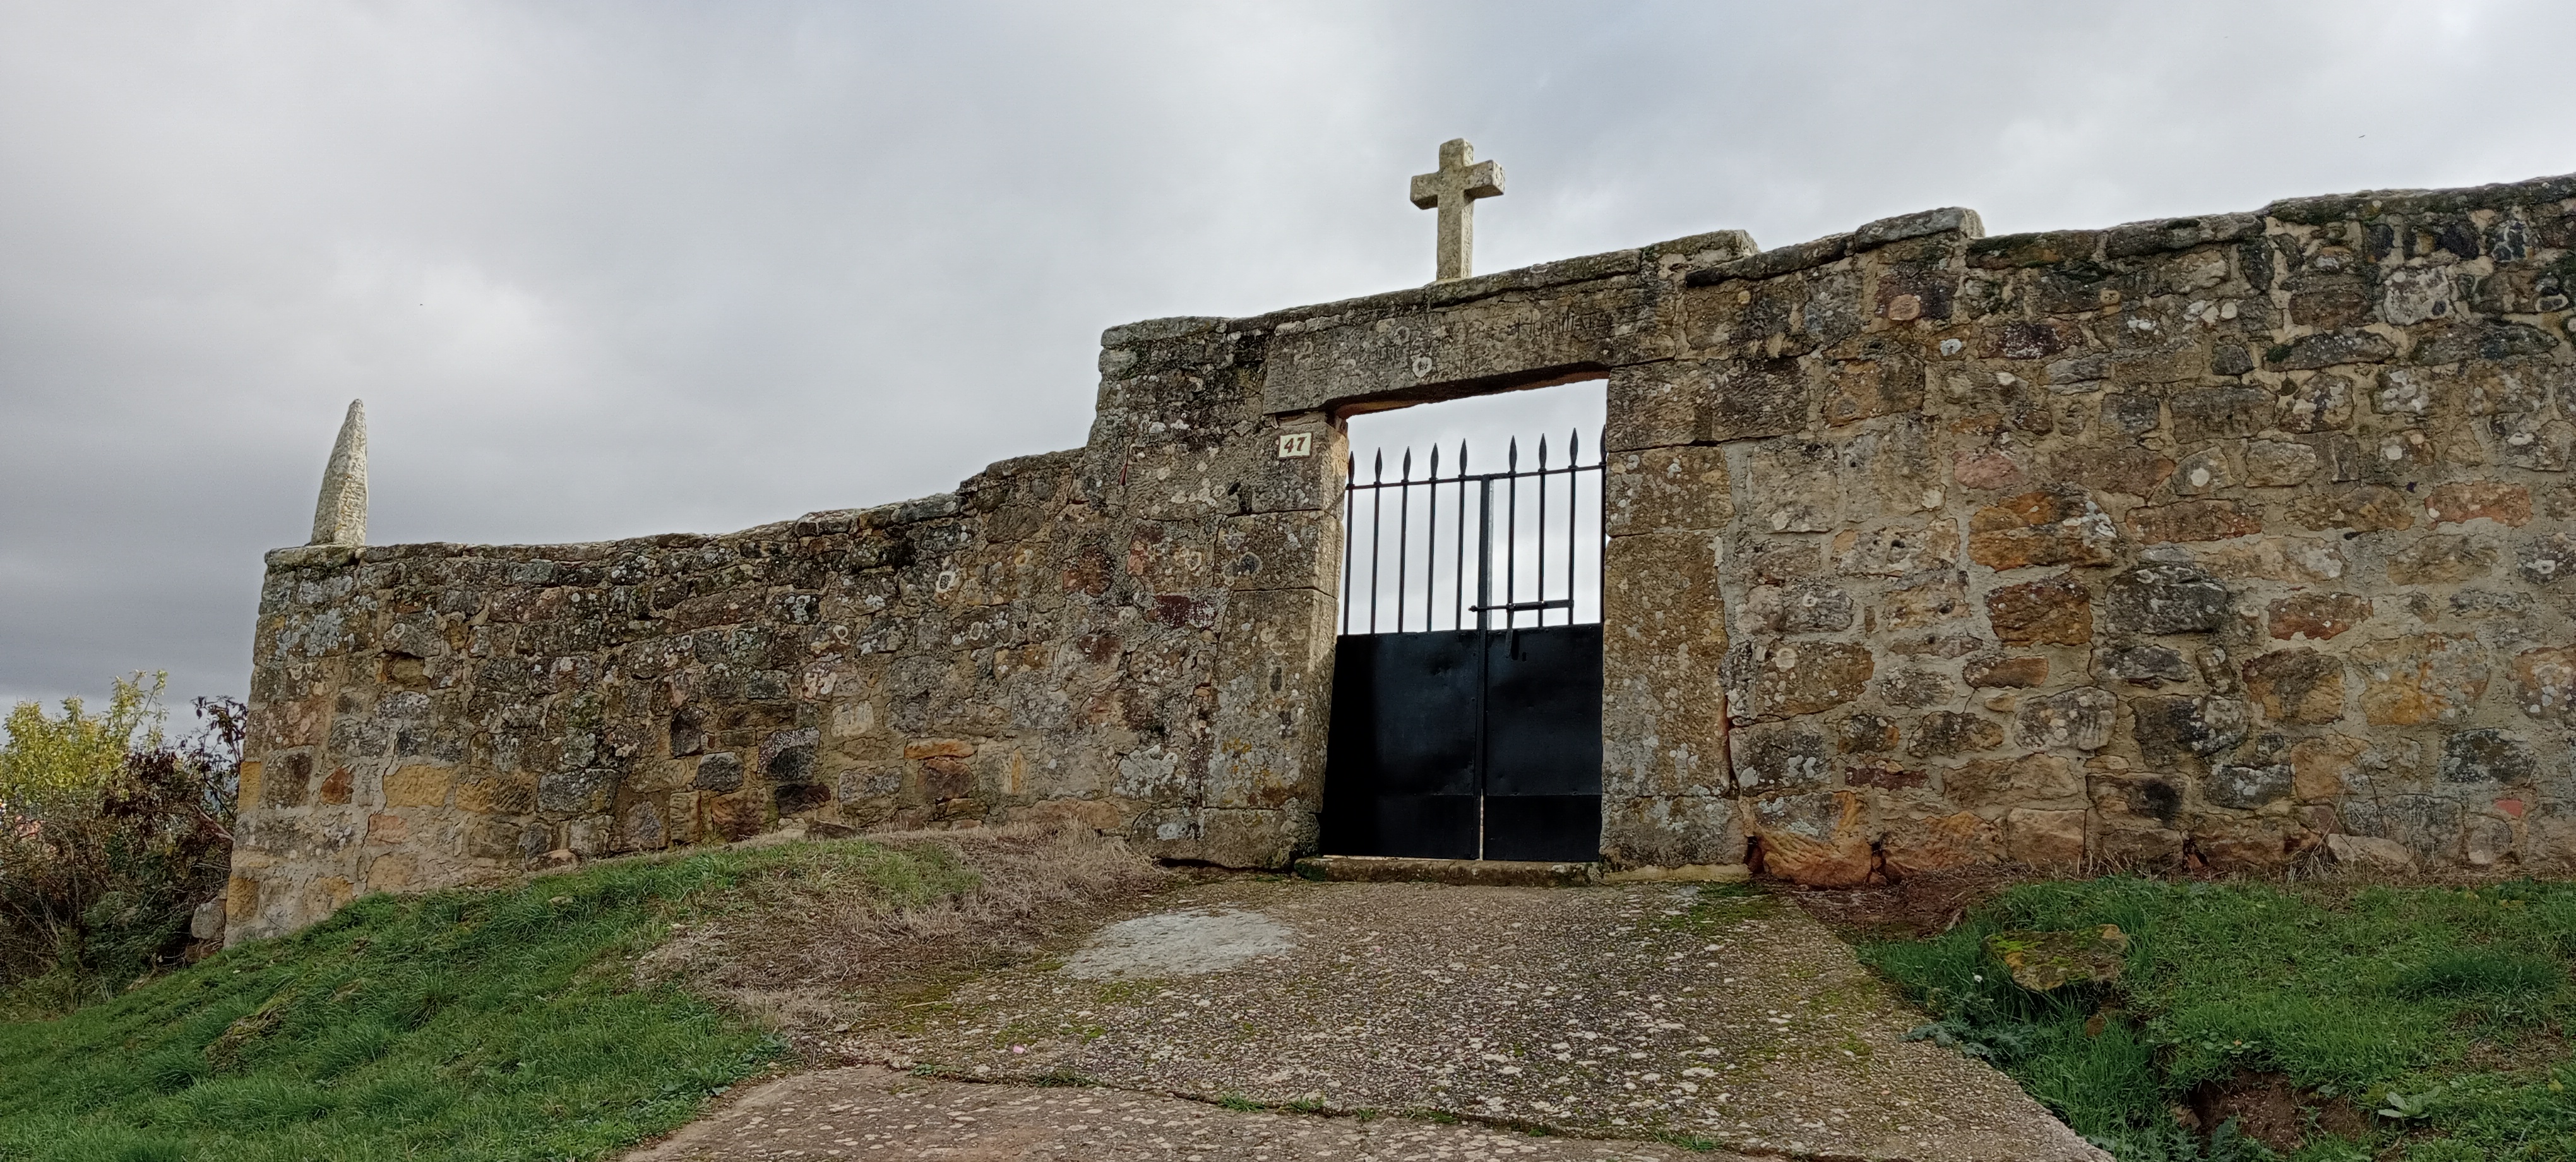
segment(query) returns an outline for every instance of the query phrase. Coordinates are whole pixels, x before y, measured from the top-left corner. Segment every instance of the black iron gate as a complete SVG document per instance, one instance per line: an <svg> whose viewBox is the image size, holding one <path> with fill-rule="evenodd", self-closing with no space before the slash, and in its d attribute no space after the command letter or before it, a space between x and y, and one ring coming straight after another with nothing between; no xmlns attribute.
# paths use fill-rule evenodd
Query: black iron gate
<svg viewBox="0 0 2576 1162"><path fill-rule="evenodd" d="M1322 829L1326 853L1506 860L1589 860L1597 857L1600 822L1602 647L1599 594L1601 462L1580 463L1578 438L1568 440L1563 464L1552 466L1542 438L1535 467L1523 468L1515 440L1501 472L1471 473L1464 443L1445 478L1435 447L1425 478L1415 479L1409 450L1389 482L1381 452L1366 482L1354 470L1346 504L1341 636L1338 641Z"/></svg>

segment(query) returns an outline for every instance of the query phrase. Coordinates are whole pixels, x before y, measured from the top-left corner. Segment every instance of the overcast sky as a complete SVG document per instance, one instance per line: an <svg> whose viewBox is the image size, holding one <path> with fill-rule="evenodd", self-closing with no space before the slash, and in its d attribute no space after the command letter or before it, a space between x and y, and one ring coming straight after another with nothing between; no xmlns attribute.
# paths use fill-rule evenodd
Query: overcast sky
<svg viewBox="0 0 2576 1162"><path fill-rule="evenodd" d="M941 491L994 459L1078 445L1086 434L1101 329L1156 315L1242 315L1426 282L1434 222L1404 197L1443 139L1464 135L1508 170L1509 195L1480 204L1478 269L1487 271L1733 227L1776 247L1916 208L1969 205L1998 233L2257 207L2275 196L2502 181L2576 170L2576 119L2564 98L2576 4L2527 3L1507 4L1025 4L582 3L0 4L0 699L99 692L114 673L166 668L176 695L243 692L262 551L303 541L331 436L350 397L372 415L372 541L559 542L742 525Z"/></svg>

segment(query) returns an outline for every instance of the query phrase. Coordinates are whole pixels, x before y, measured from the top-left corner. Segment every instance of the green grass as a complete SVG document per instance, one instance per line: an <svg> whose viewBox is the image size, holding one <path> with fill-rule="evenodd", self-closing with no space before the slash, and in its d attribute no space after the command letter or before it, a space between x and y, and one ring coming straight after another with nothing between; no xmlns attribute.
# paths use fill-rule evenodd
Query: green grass
<svg viewBox="0 0 2576 1162"><path fill-rule="evenodd" d="M1926 940L1866 944L1862 958L1909 993L1935 1020L1918 1033L1993 1060L2040 1100L2127 1162L2190 1158L2260 1159L2272 1152L2227 1132L2204 1144L2169 1112L2203 1083L2222 1084L2242 1074L2277 1074L2321 1102L2339 1099L2370 1115L2354 1143L2312 1131L2298 1162L2372 1158L2441 1162L2454 1158L2576 1161L2576 1072L2566 1039L2576 1010L2576 885L2520 882L2476 888L2302 889L2112 878L2019 886L1972 912L1950 931ZM2066 986L2045 995L2020 988L1979 946L1986 934L2007 929L2065 929L2109 922L2133 937L2122 980L2109 986Z"/></svg>
<svg viewBox="0 0 2576 1162"><path fill-rule="evenodd" d="M298 1162L310 1159L594 1159L684 1123L724 1088L767 1069L786 1052L779 1038L670 984L637 985L633 961L665 938L673 921L744 908L780 883L854 878L887 904L913 905L972 888L977 880L942 849L897 850L856 841L702 853L665 860L609 863L512 889L364 899L297 936L245 945L57 1020L0 1024L0 1159L57 1162Z"/></svg>

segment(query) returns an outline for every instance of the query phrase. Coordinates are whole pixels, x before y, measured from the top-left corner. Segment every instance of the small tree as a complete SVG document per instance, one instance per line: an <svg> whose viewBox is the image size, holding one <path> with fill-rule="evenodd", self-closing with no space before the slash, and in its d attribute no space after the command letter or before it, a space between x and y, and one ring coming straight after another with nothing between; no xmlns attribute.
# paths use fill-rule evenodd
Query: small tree
<svg viewBox="0 0 2576 1162"><path fill-rule="evenodd" d="M167 676L117 681L105 714L91 713L79 699L65 699L59 719L23 702L6 718L7 744L0 748L0 990L14 994L19 1006L58 1011L101 997L179 956L186 948L193 908L219 893L227 873L243 726L242 707L232 699L198 699L199 729L174 745L165 739L160 699Z"/></svg>

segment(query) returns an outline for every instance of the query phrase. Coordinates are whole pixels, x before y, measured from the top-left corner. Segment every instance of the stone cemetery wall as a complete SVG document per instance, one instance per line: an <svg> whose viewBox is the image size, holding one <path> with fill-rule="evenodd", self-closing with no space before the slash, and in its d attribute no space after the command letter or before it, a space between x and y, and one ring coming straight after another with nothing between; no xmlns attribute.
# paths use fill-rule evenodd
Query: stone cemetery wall
<svg viewBox="0 0 2576 1162"><path fill-rule="evenodd" d="M1243 320L1158 319L1105 334L1097 420L1085 448L999 464L947 496L715 535L553 547L317 547L272 553L256 642L251 753L230 906L233 939L292 929L356 893L472 882L545 861L802 828L819 832L1069 816L1175 859L1273 867L1312 846L1329 701L1347 414L1597 376L1608 378L1604 858L1619 866L1745 863L1807 883L1852 883L1977 862L2271 868L2321 852L2387 867L2575 861L2573 516L2576 364L2565 329L2576 272L2576 178L2472 190L2299 199L2249 213L1987 239L1968 210L1931 211L1768 252L1731 232Z"/></svg>
<svg viewBox="0 0 2576 1162"><path fill-rule="evenodd" d="M2564 327L2576 273L2576 181L2558 179L2478 190L2294 199L2260 212L2001 238L1934 234L1855 257L1780 251L1694 276L1693 331L1713 361L1657 379L1698 401L1652 438L1718 442L1738 488L1720 578L1736 635L1725 678L1735 777L1770 871L1813 882L1847 883L1976 861L2275 869L2320 847L2380 865L2576 864L2576 786L2569 763L2576 662L2569 464L2576 372Z"/></svg>

